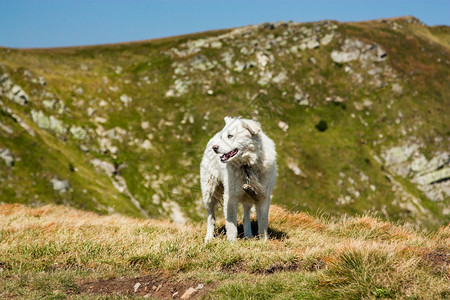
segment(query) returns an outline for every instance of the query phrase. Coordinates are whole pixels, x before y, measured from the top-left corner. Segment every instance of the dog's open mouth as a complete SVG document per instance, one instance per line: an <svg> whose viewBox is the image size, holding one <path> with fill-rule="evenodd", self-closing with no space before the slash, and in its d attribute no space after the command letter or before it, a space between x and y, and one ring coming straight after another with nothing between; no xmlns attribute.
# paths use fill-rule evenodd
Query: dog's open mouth
<svg viewBox="0 0 450 300"><path fill-rule="evenodd" d="M238 153L238 149L234 149L234 150L224 154L221 156L220 157L220 158L222 162L226 162L227 161Z"/></svg>

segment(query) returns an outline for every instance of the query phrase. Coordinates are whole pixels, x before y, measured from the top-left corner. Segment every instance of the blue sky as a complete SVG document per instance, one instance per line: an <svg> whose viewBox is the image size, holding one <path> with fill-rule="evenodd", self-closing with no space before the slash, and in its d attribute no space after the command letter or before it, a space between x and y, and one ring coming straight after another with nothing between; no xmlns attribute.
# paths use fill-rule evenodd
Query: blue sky
<svg viewBox="0 0 450 300"><path fill-rule="evenodd" d="M79 0L0 0L0 46L25 48L36 47L53 47L112 43L156 38L216 29L227 28L278 20L304 22L331 19L341 21L356 21L410 15L414 15L429 25L450 25L450 0L373 0L273 0L269 1L263 0L221 0L202 0Z"/></svg>

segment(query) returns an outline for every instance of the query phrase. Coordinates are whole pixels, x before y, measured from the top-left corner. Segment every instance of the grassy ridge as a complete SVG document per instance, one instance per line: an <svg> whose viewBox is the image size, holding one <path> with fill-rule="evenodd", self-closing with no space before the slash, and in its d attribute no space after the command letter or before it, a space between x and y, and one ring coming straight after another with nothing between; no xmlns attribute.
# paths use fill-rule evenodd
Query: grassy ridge
<svg viewBox="0 0 450 300"><path fill-rule="evenodd" d="M203 283L207 292L201 297L219 299L285 299L289 298L314 299L368 299L383 298L406 299L446 299L450 292L448 285L450 227L446 226L432 232L420 232L409 226L389 223L372 216L346 218L314 217L304 213L291 213L277 206L271 206L269 225L272 237L266 242L255 239L241 239L234 243L227 242L221 234L224 221L219 222L218 237L210 243L203 244L204 224L178 225L163 221L134 219L117 215L103 216L66 207L50 205L39 208L5 204L0 206L0 297L6 297L63 299L68 295L74 298L95 298L101 296L83 289L83 282L102 282L101 279L122 277L121 284L127 279L134 282L143 274L161 274L178 281L194 281ZM117 298L139 298L148 292L141 291L135 293L131 290L114 290Z"/></svg>

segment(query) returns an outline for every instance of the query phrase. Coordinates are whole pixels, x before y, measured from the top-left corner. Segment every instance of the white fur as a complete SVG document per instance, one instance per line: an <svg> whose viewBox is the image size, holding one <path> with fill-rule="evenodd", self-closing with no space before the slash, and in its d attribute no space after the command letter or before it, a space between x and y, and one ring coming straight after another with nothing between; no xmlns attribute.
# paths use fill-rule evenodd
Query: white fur
<svg viewBox="0 0 450 300"><path fill-rule="evenodd" d="M243 222L244 228L244 236L248 237L252 236L250 217L250 210L254 204L256 208L258 225L258 233L262 238L267 239L268 219L271 195L276 179L276 152L274 142L262 132L260 124L255 121L246 119L225 117L226 126L210 140L206 147L200 168L201 184L203 201L207 212L207 230L205 241L211 240L214 236L215 217L214 208L217 203L223 202L224 215L226 220L226 230L228 240L232 241L237 239L237 209L238 203L242 203L244 210ZM243 190L242 185L246 182L250 177L250 185L258 191L258 199L256 200L251 197ZM220 157L227 153L231 153L238 148L237 154L223 163ZM244 168L246 164L247 172L251 176L247 176ZM219 147L214 152L213 146Z"/></svg>

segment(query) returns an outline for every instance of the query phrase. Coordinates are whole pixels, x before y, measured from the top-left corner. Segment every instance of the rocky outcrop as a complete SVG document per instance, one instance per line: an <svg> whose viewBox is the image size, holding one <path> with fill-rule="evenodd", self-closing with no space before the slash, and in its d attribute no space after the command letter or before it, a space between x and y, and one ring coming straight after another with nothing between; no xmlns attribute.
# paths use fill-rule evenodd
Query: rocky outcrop
<svg viewBox="0 0 450 300"><path fill-rule="evenodd" d="M125 195L130 198L131 202L140 212L144 217L149 217L148 213L143 209L141 205L130 192L124 177L120 175L120 169L127 166L123 165L116 166L109 162L98 159L93 159L90 161L93 166L107 174L110 178L113 185L119 192Z"/></svg>
<svg viewBox="0 0 450 300"><path fill-rule="evenodd" d="M421 152L422 145L413 142L409 142L402 145L385 150L382 156L388 169L394 174L410 179L431 201L443 201L450 197L450 153L446 152L439 152L435 153L431 160L427 160L425 156Z"/></svg>
<svg viewBox="0 0 450 300"><path fill-rule="evenodd" d="M10 108L7 106L0 100L0 106L4 112L8 115L31 136L35 136L35 133L33 129L28 125L29 124L18 115Z"/></svg>
<svg viewBox="0 0 450 300"><path fill-rule="evenodd" d="M264 23L258 26L252 25L234 29L227 33L211 37L188 41L164 53L169 55L175 60L172 66L174 70L173 83L165 93L165 97L180 97L188 93L192 86L199 84L204 86L203 90L209 95L215 94L207 83L212 75L219 75L211 73L218 70L226 82L233 84L237 82L235 76L230 76L233 72L240 73L244 76L251 76L257 84L264 86L275 84L281 86L289 83L289 74L284 70L278 68L273 51L277 51L280 56L295 54L300 56L299 51L310 51L329 44L334 40L337 23L325 21L314 23L314 27L311 28L292 23ZM229 46L219 55L223 64L210 58L204 50L208 48L221 49L224 42ZM275 36L271 31L276 28L283 30L281 35ZM316 60L312 57L311 62Z"/></svg>
<svg viewBox="0 0 450 300"><path fill-rule="evenodd" d="M60 193L65 193L69 190L70 184L68 180L61 180L57 178L59 177L55 177L50 180L52 184L54 190Z"/></svg>
<svg viewBox="0 0 450 300"><path fill-rule="evenodd" d="M87 133L85 129L81 127L77 126L71 126L69 130L72 135L75 139L82 140L83 140L87 137Z"/></svg>
<svg viewBox="0 0 450 300"><path fill-rule="evenodd" d="M10 100L18 104L23 105L27 105L30 100L30 98L26 92L18 85L14 83L11 79L8 74L5 73L0 76L0 95L4 96Z"/></svg>
<svg viewBox="0 0 450 300"><path fill-rule="evenodd" d="M335 50L331 52L331 57L333 61L340 64L345 63L359 59L361 62L366 60L379 62L385 60L387 56L386 52L379 45L375 44L368 44L361 41L357 39L348 38L344 40L340 51Z"/></svg>
<svg viewBox="0 0 450 300"><path fill-rule="evenodd" d="M51 115L50 117L46 116L42 111L38 111L32 110L31 113L33 121L34 121L39 128L50 130L55 132L59 134L65 134L67 130L63 122Z"/></svg>
<svg viewBox="0 0 450 300"><path fill-rule="evenodd" d="M0 148L0 158L4 160L5 164L9 167L12 167L14 164L14 158L11 152L8 148Z"/></svg>

